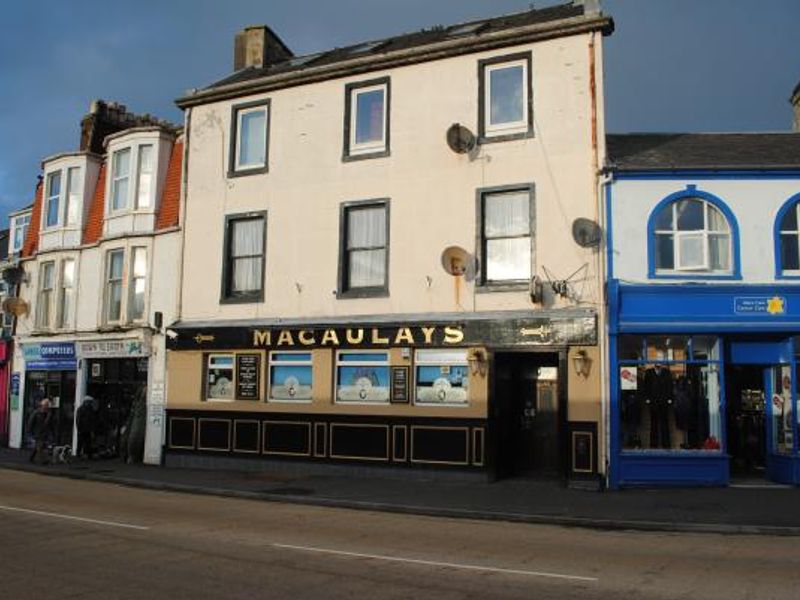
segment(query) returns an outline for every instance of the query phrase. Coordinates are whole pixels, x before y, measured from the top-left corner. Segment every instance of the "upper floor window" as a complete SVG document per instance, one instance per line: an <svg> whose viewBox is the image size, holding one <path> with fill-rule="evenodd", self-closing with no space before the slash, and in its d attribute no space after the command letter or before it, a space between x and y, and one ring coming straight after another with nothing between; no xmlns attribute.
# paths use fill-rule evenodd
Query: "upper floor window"
<svg viewBox="0 0 800 600"><path fill-rule="evenodd" d="M778 217L776 236L777 251L776 256L776 276L800 276L800 220L797 215L800 210L800 202L796 196L789 200L779 212Z"/></svg>
<svg viewBox="0 0 800 600"><path fill-rule="evenodd" d="M122 297L124 262L124 249L108 251L106 265L105 298L106 307L105 310L106 322L112 323L120 321L122 316Z"/></svg>
<svg viewBox="0 0 800 600"><path fill-rule="evenodd" d="M56 171L48 174L46 182L45 221L45 226L49 228L58 226L60 222L60 205L61 183L61 171Z"/></svg>
<svg viewBox="0 0 800 600"><path fill-rule="evenodd" d="M389 77L345 85L345 114L344 159L363 158L389 155L389 114L390 82Z"/></svg>
<svg viewBox="0 0 800 600"><path fill-rule="evenodd" d="M36 319L36 326L40 328L48 328L51 324L52 300L55 281L55 262L46 262L40 264L39 281L39 288L37 300Z"/></svg>
<svg viewBox="0 0 800 600"><path fill-rule="evenodd" d="M81 179L81 169L77 167L72 167L67 169L67 182L65 214L65 224L69 226L78 224L79 218L79 212L82 206L81 195L82 190Z"/></svg>
<svg viewBox="0 0 800 600"><path fill-rule="evenodd" d="M130 148L125 148L114 152L112 159L111 205L112 211L119 211L128 208L128 198L129 192L131 152Z"/></svg>
<svg viewBox="0 0 800 600"><path fill-rule="evenodd" d="M13 235L11 253L17 253L21 251L25 240L30 222L31 216L29 213L24 215L17 216L12 219Z"/></svg>
<svg viewBox="0 0 800 600"><path fill-rule="evenodd" d="M232 112L232 123L229 176L266 172L268 167L268 136L270 116L270 104L268 100L233 106Z"/></svg>
<svg viewBox="0 0 800 600"><path fill-rule="evenodd" d="M61 268L58 299L58 327L63 329L72 327L73 323L73 314L75 290L75 259L66 259L61 262Z"/></svg>
<svg viewBox="0 0 800 600"><path fill-rule="evenodd" d="M346 203L342 206L339 293L340 297L388 296L389 220L387 200L372 201Z"/></svg>
<svg viewBox="0 0 800 600"><path fill-rule="evenodd" d="M143 247L134 247L132 250L132 264L130 280L129 299L129 305L128 312L130 321L139 321L145 318L146 299L145 295L147 275L147 248Z"/></svg>
<svg viewBox="0 0 800 600"><path fill-rule="evenodd" d="M266 213L250 213L239 215L234 215L226 217L222 293L222 302L251 302L263 300L263 290L266 236Z"/></svg>
<svg viewBox="0 0 800 600"><path fill-rule="evenodd" d="M531 53L522 53L509 56L498 57L479 61L479 131L481 141L510 139L530 135L533 131L530 76L531 70Z"/></svg>
<svg viewBox="0 0 800 600"><path fill-rule="evenodd" d="M481 235L479 253L481 268L480 284L485 285L528 282L533 272L532 266L533 260L533 187L528 185L517 188L501 188L482 190L479 195L480 204L478 208L481 221L479 228Z"/></svg>
<svg viewBox="0 0 800 600"><path fill-rule="evenodd" d="M688 273L729 274L733 271L733 236L730 223L719 207L704 198L686 195L667 203L651 216L651 228L652 259L655 275Z"/></svg>
<svg viewBox="0 0 800 600"><path fill-rule="evenodd" d="M136 200L135 208L140 209L145 209L150 208L152 204L153 187L154 159L153 161L154 147L152 144L141 144L138 149L138 164Z"/></svg>

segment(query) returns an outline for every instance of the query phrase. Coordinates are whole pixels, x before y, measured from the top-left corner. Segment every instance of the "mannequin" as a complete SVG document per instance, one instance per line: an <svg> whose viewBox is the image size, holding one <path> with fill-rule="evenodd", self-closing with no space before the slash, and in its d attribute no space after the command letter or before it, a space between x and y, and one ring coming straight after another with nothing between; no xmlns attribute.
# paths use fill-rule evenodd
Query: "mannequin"
<svg viewBox="0 0 800 600"><path fill-rule="evenodd" d="M644 381L644 399L650 410L650 449L658 448L667 449L671 448L671 440L669 422L669 413L673 401L672 397L673 389L671 371L663 364L657 364L645 372Z"/></svg>

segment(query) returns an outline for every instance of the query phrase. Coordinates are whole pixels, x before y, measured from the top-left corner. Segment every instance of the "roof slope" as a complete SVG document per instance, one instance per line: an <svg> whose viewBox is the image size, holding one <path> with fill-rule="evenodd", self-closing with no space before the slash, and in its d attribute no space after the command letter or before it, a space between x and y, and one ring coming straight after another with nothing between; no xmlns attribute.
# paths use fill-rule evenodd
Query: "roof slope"
<svg viewBox="0 0 800 600"><path fill-rule="evenodd" d="M800 169L800 133L782 133L685 133L669 134L653 133L631 134L613 134L607 136L608 167L619 171L638 170L649 170L700 169L709 170L766 169Z"/></svg>
<svg viewBox="0 0 800 600"><path fill-rule="evenodd" d="M104 161L100 167L94 193L91 202L84 226L82 242L85 244L97 243L102 235L103 224L105 208L104 209L105 200L106 164Z"/></svg>
<svg viewBox="0 0 800 600"><path fill-rule="evenodd" d="M33 255L36 251L38 246L39 232L41 220L42 206L42 195L43 183L41 179L37 182L34 201L29 225L23 245L21 256L25 257Z"/></svg>
<svg viewBox="0 0 800 600"><path fill-rule="evenodd" d="M183 150L184 147L183 142L176 142L173 146L167 172L156 222L156 229L159 230L177 226L179 223L179 209L182 174Z"/></svg>

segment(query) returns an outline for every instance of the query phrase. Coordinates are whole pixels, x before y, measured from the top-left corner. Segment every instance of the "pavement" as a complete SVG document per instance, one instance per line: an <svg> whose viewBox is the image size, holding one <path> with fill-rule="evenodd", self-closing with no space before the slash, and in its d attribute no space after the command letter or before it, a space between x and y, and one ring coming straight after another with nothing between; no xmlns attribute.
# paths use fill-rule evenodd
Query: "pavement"
<svg viewBox="0 0 800 600"><path fill-rule="evenodd" d="M28 452L0 448L0 468L34 472L47 475L112 483L140 488L298 504L445 517L584 527L599 529L731 534L750 534L800 536L800 489L765 483L725 488L701 488L635 489L601 492L567 488L561 482L524 479L508 479L495 482L387 477L361 475L292 473L283 465L273 471L247 471L198 469L124 464L117 460L76 461L68 465L33 465L28 462Z"/></svg>

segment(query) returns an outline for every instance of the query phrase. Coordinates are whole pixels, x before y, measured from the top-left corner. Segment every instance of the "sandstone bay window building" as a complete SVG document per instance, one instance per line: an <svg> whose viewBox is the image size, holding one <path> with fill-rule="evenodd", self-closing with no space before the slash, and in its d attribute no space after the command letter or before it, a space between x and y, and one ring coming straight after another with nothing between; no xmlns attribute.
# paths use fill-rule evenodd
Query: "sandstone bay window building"
<svg viewBox="0 0 800 600"><path fill-rule="evenodd" d="M99 451L111 456L124 452L124 429L130 430L136 396L145 398L147 415L145 461L158 464L161 459L164 388L164 338L158 322L174 318L177 299L176 271L179 265L180 241L178 217L183 146L178 128L150 117L134 115L116 103L95 101L81 123L81 150L49 157L42 162L43 171L20 252L20 267L25 271L18 294L31 309L17 319L17 348L14 365L19 383L19 403L12 410L10 446L23 448L30 442L26 419L41 398L47 397L54 401L59 444L71 444L74 438L74 414L86 394L98 399L96 443Z"/></svg>
<svg viewBox="0 0 800 600"><path fill-rule="evenodd" d="M180 320L169 327L167 461L203 465L218 459L284 460L459 469L497 474L596 475L600 468L601 374L597 307L602 303L602 258L595 247L579 247L570 231L576 217L598 220L596 162L602 159L602 36L612 30L610 18L576 3L364 43L313 55L296 56L266 27L247 28L237 38L235 73L226 79L177 100L186 112L188 155Z"/></svg>
<svg viewBox="0 0 800 600"><path fill-rule="evenodd" d="M606 189L608 234L610 397L610 481L612 486L655 485L727 485L731 480L757 478L800 484L797 411L797 342L800 331L800 252L798 220L800 200L800 133L756 134L609 135L608 150L611 180Z"/></svg>

